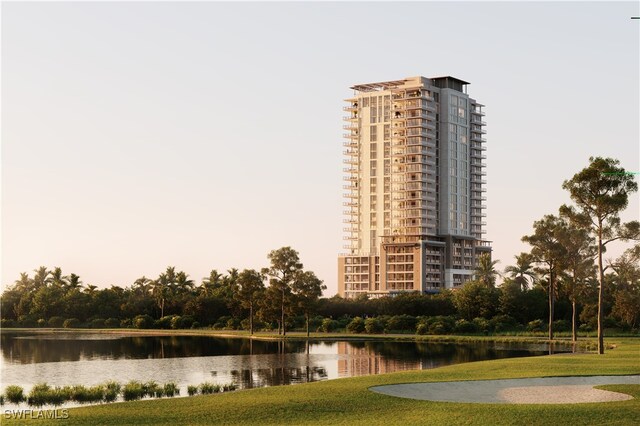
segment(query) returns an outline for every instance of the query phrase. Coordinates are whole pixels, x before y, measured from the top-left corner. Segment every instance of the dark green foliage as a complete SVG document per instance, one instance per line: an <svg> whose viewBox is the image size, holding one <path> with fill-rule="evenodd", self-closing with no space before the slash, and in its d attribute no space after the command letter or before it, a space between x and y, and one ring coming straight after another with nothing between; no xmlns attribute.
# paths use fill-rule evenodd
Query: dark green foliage
<svg viewBox="0 0 640 426"><path fill-rule="evenodd" d="M63 326L64 320L65 319L59 316L54 316L50 318L48 322L49 327L58 328L64 327Z"/></svg>
<svg viewBox="0 0 640 426"><path fill-rule="evenodd" d="M547 326L545 322L541 320L537 319L539 320L534 320L529 322L527 325L527 330L529 331L536 332L540 332L545 330Z"/></svg>
<svg viewBox="0 0 640 426"><path fill-rule="evenodd" d="M193 396L198 394L198 386L188 385L187 388L187 392L189 396Z"/></svg>
<svg viewBox="0 0 640 426"><path fill-rule="evenodd" d="M385 325L383 321L381 319L377 318L367 318L365 321L365 331L370 334L379 334L383 332L384 330Z"/></svg>
<svg viewBox="0 0 640 426"><path fill-rule="evenodd" d="M456 321L454 331L457 333L475 333L479 330L475 323L468 321L464 319L459 319L461 320Z"/></svg>
<svg viewBox="0 0 640 426"><path fill-rule="evenodd" d="M16 326L16 321L11 319L6 319L4 318L0 320L0 327L3 328L11 328Z"/></svg>
<svg viewBox="0 0 640 426"><path fill-rule="evenodd" d="M138 400L145 396L145 389L143 386L143 384L137 381L129 381L122 389L122 395L125 401L129 401Z"/></svg>
<svg viewBox="0 0 640 426"><path fill-rule="evenodd" d="M154 323L154 321L152 317L148 315L137 315L133 320L133 326L138 329L149 329L153 327Z"/></svg>
<svg viewBox="0 0 640 426"><path fill-rule="evenodd" d="M338 327L338 322L329 318L325 318L322 322L321 327L322 331L326 333L335 331Z"/></svg>
<svg viewBox="0 0 640 426"><path fill-rule="evenodd" d="M104 326L107 328L119 328L121 323L119 319L115 318L109 318L104 322Z"/></svg>
<svg viewBox="0 0 640 426"><path fill-rule="evenodd" d="M169 383L164 384L163 389L164 395L168 397L172 397L176 395L179 395L180 391L180 390L177 385L173 382L169 382Z"/></svg>
<svg viewBox="0 0 640 426"><path fill-rule="evenodd" d="M211 382L205 382L199 385L199 387L200 393L204 395L209 394L221 392L220 391L221 388L220 385L209 383Z"/></svg>
<svg viewBox="0 0 640 426"><path fill-rule="evenodd" d="M101 318L96 318L91 320L89 325L90 325L91 328L104 328L105 326L105 320Z"/></svg>
<svg viewBox="0 0 640 426"><path fill-rule="evenodd" d="M80 325L80 321L76 318L70 318L66 320L65 320L63 324L63 327L66 328L79 328L81 324Z"/></svg>
<svg viewBox="0 0 640 426"><path fill-rule="evenodd" d="M363 318L359 317L355 317L347 326L346 328L347 332L352 333L361 333L365 331L365 322Z"/></svg>
<svg viewBox="0 0 640 426"><path fill-rule="evenodd" d="M397 315L389 318L386 325L386 329L391 332L396 331L415 331L417 323L416 317L409 315Z"/></svg>
<svg viewBox="0 0 640 426"><path fill-rule="evenodd" d="M10 403L16 404L20 403L25 400L24 391L22 387L15 385L10 385L6 387L4 394Z"/></svg>

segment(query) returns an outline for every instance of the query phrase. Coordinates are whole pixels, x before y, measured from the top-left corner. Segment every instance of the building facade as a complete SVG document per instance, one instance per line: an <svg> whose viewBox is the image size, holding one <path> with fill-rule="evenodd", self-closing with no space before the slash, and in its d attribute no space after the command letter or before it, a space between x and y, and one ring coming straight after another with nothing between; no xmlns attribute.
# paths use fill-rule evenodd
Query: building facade
<svg viewBox="0 0 640 426"><path fill-rule="evenodd" d="M485 220L485 132L483 105L468 96L465 81L448 76L433 78L418 77L352 86L354 96L346 100L344 159L345 252L338 259L338 289L341 296L351 298L363 294L375 297L408 291L437 292L444 288L453 288L472 278L480 254L491 252L490 242L483 240Z"/></svg>

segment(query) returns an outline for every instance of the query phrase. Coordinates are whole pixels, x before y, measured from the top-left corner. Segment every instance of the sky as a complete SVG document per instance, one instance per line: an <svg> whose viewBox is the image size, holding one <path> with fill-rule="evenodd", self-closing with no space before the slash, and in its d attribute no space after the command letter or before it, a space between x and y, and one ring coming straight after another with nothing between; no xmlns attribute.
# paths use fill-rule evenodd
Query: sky
<svg viewBox="0 0 640 426"><path fill-rule="evenodd" d="M629 18L640 14L640 3L379 2L373 3L2 3L1 56L2 288L41 265L79 274L84 284L128 286L142 274L155 279L168 265L185 271L198 283L214 269L267 267L267 252L287 245L297 249L306 269L313 270L326 283L328 297L337 292L337 255L342 252L342 130L343 105L354 84L400 79L420 75L428 77L451 75L469 82L468 94L486 106L487 233L500 269L513 263L513 256L528 248L519 239L532 231L532 223L571 200L560 184L588 165L589 156L617 157L628 171L640 171L639 125L640 21ZM637 193L622 216L625 221L640 218ZM607 255L620 254L622 244Z"/></svg>

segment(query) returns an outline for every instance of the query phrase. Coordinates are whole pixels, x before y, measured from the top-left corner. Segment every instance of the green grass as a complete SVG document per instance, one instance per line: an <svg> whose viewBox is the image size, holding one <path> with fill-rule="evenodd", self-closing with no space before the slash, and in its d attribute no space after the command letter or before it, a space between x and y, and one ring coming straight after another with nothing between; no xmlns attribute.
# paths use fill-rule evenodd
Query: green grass
<svg viewBox="0 0 640 426"><path fill-rule="evenodd" d="M549 356L503 359L460 364L429 370L403 372L381 375L342 379L291 386L283 386L168 400L154 400L111 404L70 409L68 420L36 420L41 424L90 425L201 425L224 424L240 425L273 424L316 425L320 424L377 425L515 425L588 424L625 425L640 424L640 385L607 385L600 388L631 394L636 398L628 401L582 404L530 405L442 403L397 398L370 392L368 387L388 384L431 381L471 380L552 376L640 374L640 338L620 338L607 341L616 347L604 355L588 354L565 354ZM17 423L5 420L6 424Z"/></svg>

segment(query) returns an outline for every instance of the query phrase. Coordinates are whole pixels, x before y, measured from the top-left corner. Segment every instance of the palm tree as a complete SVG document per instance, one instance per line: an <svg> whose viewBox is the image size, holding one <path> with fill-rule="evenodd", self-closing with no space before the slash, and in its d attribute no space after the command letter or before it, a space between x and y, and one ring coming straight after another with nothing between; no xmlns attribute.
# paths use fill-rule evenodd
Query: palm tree
<svg viewBox="0 0 640 426"><path fill-rule="evenodd" d="M153 281L145 276L143 276L135 280L132 286L132 290L137 293L143 295L147 294L148 293L150 288Z"/></svg>
<svg viewBox="0 0 640 426"><path fill-rule="evenodd" d="M18 290L25 292L30 292L33 287L34 284L32 279L30 278L26 272L22 272L21 274L20 272L20 278L14 282L15 288Z"/></svg>
<svg viewBox="0 0 640 426"><path fill-rule="evenodd" d="M170 297L171 293L171 286L168 275L162 272L158 278L152 282L152 293L160 310L160 318L164 317L164 309L166 301Z"/></svg>
<svg viewBox="0 0 640 426"><path fill-rule="evenodd" d="M46 267L42 266L35 270L34 269L35 274L33 280L34 289L38 289L47 285L50 281L49 277L50 273Z"/></svg>
<svg viewBox="0 0 640 426"><path fill-rule="evenodd" d="M192 291L194 286L194 281L188 278L188 276L185 272L181 271L176 274L176 290L181 293L188 293Z"/></svg>
<svg viewBox="0 0 640 426"><path fill-rule="evenodd" d="M65 288L67 284L66 277L62 275L62 271L60 267L55 267L53 271L50 272L51 278L50 276L50 281L52 285L54 285Z"/></svg>
<svg viewBox="0 0 640 426"><path fill-rule="evenodd" d="M500 275L498 271L495 269L495 265L500 262L498 260L492 261L490 254L484 253L479 256L478 261L475 272L476 279L481 282L487 287L492 288L495 286L496 277Z"/></svg>
<svg viewBox="0 0 640 426"><path fill-rule="evenodd" d="M93 296L95 293L97 289L97 286L95 285L88 284L85 289L85 293L91 296Z"/></svg>
<svg viewBox="0 0 640 426"><path fill-rule="evenodd" d="M82 281L81 281L79 276L73 273L71 273L67 278L66 276L67 283L67 287L69 290L73 290L78 289L82 287Z"/></svg>
<svg viewBox="0 0 640 426"><path fill-rule="evenodd" d="M535 274L533 265L534 261L533 256L529 253L524 252L515 256L516 262L515 266L510 265L505 268L504 272L509 274L513 281L519 284L524 292L529 286L529 278L531 283L535 282L536 274Z"/></svg>
<svg viewBox="0 0 640 426"><path fill-rule="evenodd" d="M204 278L200 287L200 292L206 296L212 296L217 288L221 285L221 281L224 276L216 271L218 270L212 269L208 278Z"/></svg>

